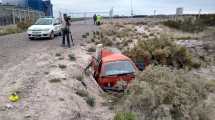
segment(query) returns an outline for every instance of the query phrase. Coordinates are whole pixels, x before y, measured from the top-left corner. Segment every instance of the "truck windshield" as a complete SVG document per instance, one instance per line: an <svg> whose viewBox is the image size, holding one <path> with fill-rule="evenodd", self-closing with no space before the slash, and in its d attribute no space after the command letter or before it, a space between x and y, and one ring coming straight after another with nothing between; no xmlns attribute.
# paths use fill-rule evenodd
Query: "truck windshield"
<svg viewBox="0 0 215 120"><path fill-rule="evenodd" d="M135 70L132 64L128 61L115 61L117 62L112 62L104 64L104 65L103 69L104 68L102 72L102 76L109 76L116 75L125 74L134 73L135 71Z"/></svg>
<svg viewBox="0 0 215 120"><path fill-rule="evenodd" d="M34 24L37 25L51 25L53 21L52 19L38 19L36 23Z"/></svg>

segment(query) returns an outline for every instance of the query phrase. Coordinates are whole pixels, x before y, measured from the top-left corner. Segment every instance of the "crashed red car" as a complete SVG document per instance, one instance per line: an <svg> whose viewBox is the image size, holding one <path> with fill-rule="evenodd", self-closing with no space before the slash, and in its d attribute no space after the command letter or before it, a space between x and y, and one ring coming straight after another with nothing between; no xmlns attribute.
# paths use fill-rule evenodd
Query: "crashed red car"
<svg viewBox="0 0 215 120"><path fill-rule="evenodd" d="M94 77L95 79L102 89L106 91L109 90L115 91L116 90L123 90L127 88L129 83L135 78L135 73L137 70L136 66L135 65L130 58L129 58L121 53L118 49L114 48L103 48L99 50L98 49L95 56L93 57L92 62L92 66L94 74Z"/></svg>

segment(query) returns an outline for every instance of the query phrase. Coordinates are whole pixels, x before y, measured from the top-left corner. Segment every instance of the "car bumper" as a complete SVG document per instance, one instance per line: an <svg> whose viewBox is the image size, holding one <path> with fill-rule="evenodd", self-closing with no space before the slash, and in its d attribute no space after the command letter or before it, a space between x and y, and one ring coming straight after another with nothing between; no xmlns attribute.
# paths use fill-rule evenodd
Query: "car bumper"
<svg viewBox="0 0 215 120"><path fill-rule="evenodd" d="M50 37L51 32L47 31L40 31L36 32L28 31L27 33L29 38L46 38Z"/></svg>

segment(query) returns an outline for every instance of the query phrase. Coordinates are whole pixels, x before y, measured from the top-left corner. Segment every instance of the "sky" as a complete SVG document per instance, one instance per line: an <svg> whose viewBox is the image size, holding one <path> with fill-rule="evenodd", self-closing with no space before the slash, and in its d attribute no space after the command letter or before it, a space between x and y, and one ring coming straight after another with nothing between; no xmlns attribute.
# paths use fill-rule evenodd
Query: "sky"
<svg viewBox="0 0 215 120"><path fill-rule="evenodd" d="M78 12L108 12L104 14L108 14L111 8L114 8L114 15L130 15L131 13L131 6L133 6L134 14L148 14L146 15L154 14L154 10L156 10L156 14L175 14L177 6L178 7L183 7L184 9L184 13L198 13L200 9L202 9L202 13L215 13L215 0L52 0L52 1L54 8L54 12L56 16L59 12L57 11L60 11L64 13L67 12L71 12L76 13L72 15L78 15Z"/></svg>

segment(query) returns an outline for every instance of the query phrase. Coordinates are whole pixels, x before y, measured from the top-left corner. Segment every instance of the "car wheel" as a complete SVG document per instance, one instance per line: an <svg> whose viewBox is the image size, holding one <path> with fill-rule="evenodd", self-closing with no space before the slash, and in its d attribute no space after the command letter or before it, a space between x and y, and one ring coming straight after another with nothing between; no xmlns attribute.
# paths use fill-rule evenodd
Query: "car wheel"
<svg viewBox="0 0 215 120"><path fill-rule="evenodd" d="M29 38L29 40L34 40L34 38Z"/></svg>
<svg viewBox="0 0 215 120"><path fill-rule="evenodd" d="M51 40L54 39L55 35L53 31L52 31L50 35L50 38Z"/></svg>

